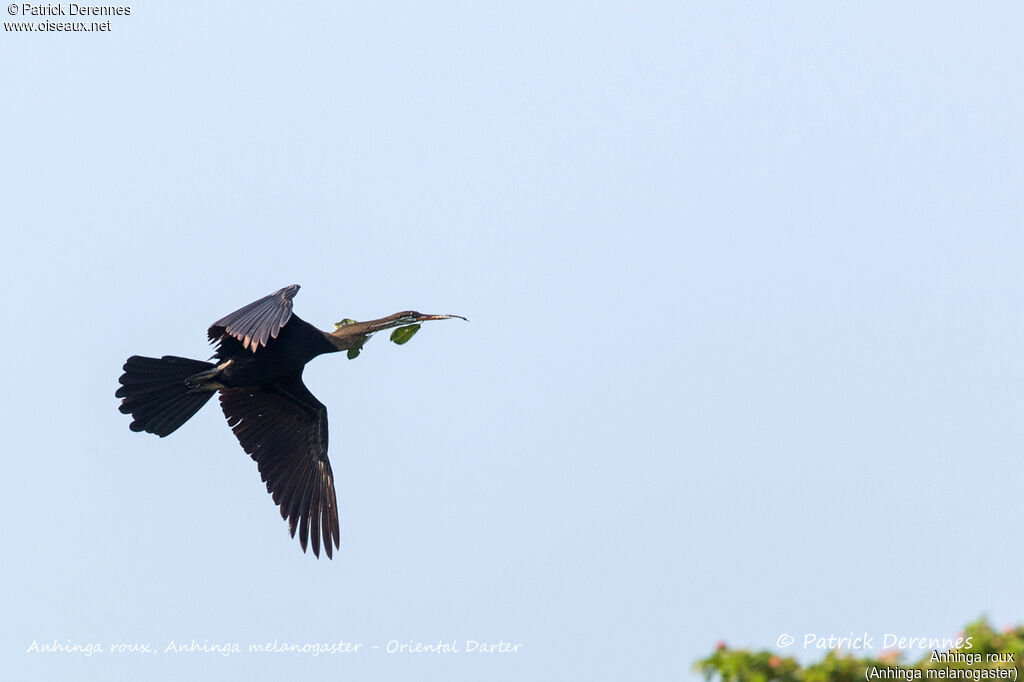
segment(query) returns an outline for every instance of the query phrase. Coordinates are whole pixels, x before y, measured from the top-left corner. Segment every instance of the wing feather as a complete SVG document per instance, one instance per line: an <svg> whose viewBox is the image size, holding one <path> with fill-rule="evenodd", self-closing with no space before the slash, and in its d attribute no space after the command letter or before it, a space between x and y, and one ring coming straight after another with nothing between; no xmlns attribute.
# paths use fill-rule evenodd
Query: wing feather
<svg viewBox="0 0 1024 682"><path fill-rule="evenodd" d="M272 339L277 338L280 331L288 322L292 314L292 301L299 289L299 285L291 285L251 303L223 317L211 325L208 331L208 339L212 342L222 341L226 336L241 342L243 348L255 352L261 347L265 347Z"/></svg>
<svg viewBox="0 0 1024 682"><path fill-rule="evenodd" d="M311 514L310 522L311 522L310 538L313 548L314 555L317 555L320 547L320 506L321 486L314 486L314 497L311 508L316 511Z"/></svg>
<svg viewBox="0 0 1024 682"><path fill-rule="evenodd" d="M332 557L333 549L340 546L338 512L332 471L327 455L327 411L298 378L265 386L223 389L220 394L221 406L229 424L243 448L257 463L260 475L294 538L297 529L302 549L306 551L311 531L313 554L319 557L322 538L327 557Z"/></svg>

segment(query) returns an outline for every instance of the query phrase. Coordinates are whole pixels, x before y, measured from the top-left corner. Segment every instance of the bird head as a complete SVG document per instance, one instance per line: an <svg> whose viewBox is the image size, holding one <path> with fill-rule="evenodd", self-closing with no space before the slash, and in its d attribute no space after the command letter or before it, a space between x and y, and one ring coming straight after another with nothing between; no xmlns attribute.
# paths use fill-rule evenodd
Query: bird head
<svg viewBox="0 0 1024 682"><path fill-rule="evenodd" d="M420 323L425 321L449 319L455 318L465 320L467 319L463 316L451 314L435 315L429 315L414 311L404 311L383 319L386 320L392 320L385 325L381 329Z"/></svg>

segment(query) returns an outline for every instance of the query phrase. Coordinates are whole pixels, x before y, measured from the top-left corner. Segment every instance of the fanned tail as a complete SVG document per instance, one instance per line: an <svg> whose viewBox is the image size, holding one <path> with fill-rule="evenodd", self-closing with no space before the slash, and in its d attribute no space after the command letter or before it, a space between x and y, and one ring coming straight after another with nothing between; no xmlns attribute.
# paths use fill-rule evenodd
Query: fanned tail
<svg viewBox="0 0 1024 682"><path fill-rule="evenodd" d="M216 391L200 388L187 384L186 380L196 374L215 367L213 363L172 356L164 356L158 359L133 355L125 362L123 375L119 379L121 386L114 395L122 400L119 410L123 413L131 414L134 418L130 426L131 431L145 431L164 437L178 429L202 407Z"/></svg>

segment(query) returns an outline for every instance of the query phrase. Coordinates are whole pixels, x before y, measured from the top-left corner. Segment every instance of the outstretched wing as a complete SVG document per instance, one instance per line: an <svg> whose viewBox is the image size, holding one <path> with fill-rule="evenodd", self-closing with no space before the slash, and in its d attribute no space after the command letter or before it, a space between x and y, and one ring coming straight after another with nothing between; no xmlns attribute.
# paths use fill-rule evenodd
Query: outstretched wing
<svg viewBox="0 0 1024 682"><path fill-rule="evenodd" d="M255 352L261 346L266 346L270 339L275 338L292 316L292 300L300 288L299 285L291 285L247 305L213 323L208 330L208 337L211 342L217 341L228 335L242 342L243 348L248 348Z"/></svg>
<svg viewBox="0 0 1024 682"><path fill-rule="evenodd" d="M332 470L327 456L328 444L327 412L325 406L316 399L299 378L290 381L255 387L222 389L220 395L221 406L230 426L244 449L257 463L261 476L274 500L280 507L282 518L288 520L290 532L293 538L298 526L301 548L306 552L307 540L311 535L314 556L319 557L320 541L322 535L327 557L332 557L332 545L339 547L340 538L337 505Z"/></svg>

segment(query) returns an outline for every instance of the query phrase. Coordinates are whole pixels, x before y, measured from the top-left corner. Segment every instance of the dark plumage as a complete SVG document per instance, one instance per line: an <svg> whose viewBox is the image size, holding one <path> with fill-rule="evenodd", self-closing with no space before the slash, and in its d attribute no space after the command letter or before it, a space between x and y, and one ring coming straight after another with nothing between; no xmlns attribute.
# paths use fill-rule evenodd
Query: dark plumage
<svg viewBox="0 0 1024 682"><path fill-rule="evenodd" d="M119 410L134 417L130 429L167 436L187 421L217 392L227 421L243 448L257 463L260 474L294 537L297 529L303 552L311 539L314 555L319 557L321 538L328 558L339 545L339 523L333 476L328 458L327 409L302 383L302 371L309 361L322 354L346 350L352 358L373 333L386 329L460 315L425 315L411 310L368 322L339 323L335 332L322 332L292 313L292 300L300 287L294 284L258 300L218 320L208 329L208 339L216 345L214 363L169 356L160 359L134 356L127 360L116 397L123 398Z"/></svg>

